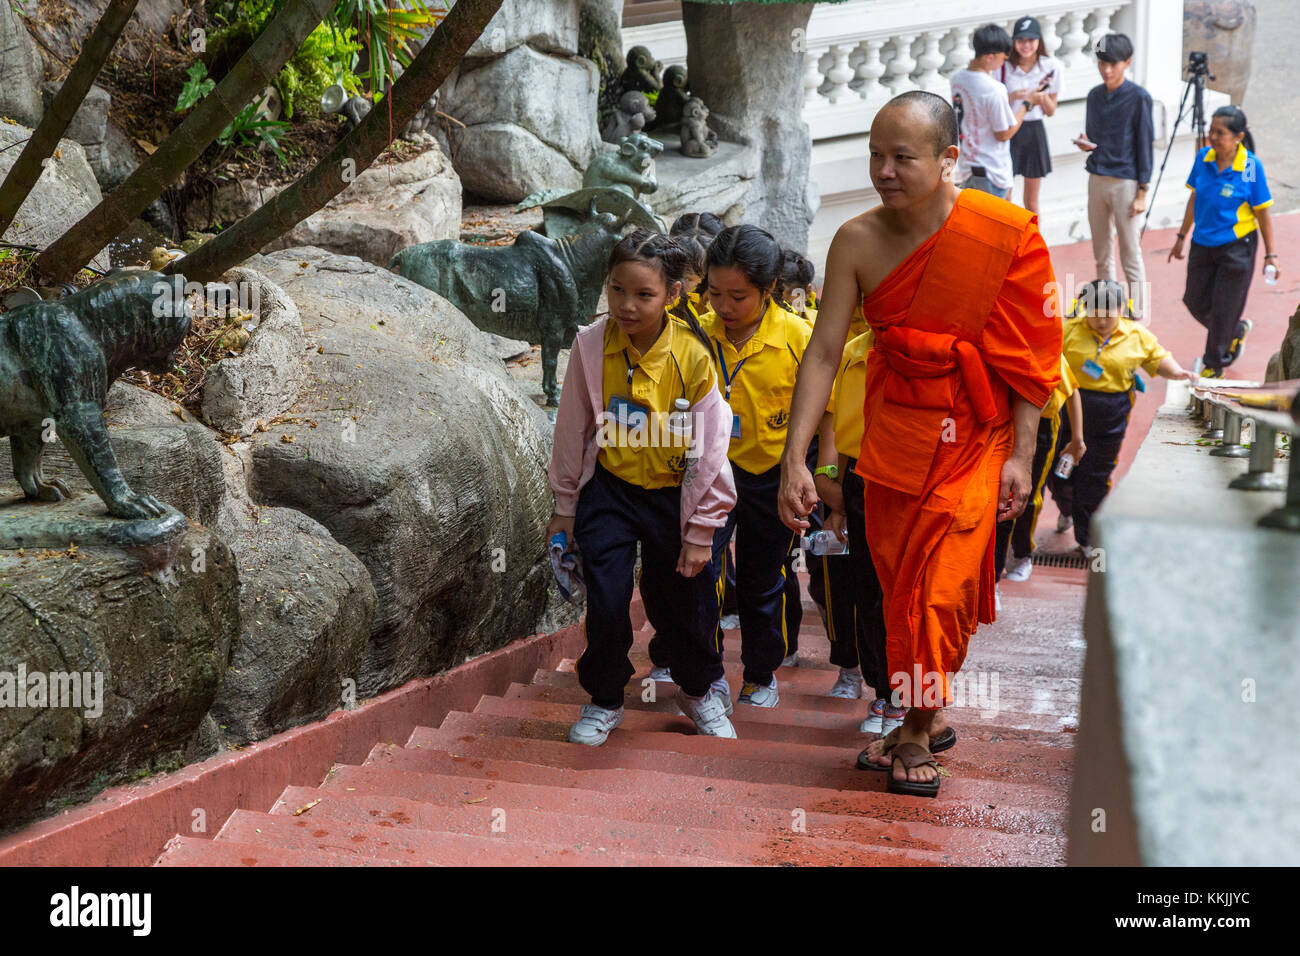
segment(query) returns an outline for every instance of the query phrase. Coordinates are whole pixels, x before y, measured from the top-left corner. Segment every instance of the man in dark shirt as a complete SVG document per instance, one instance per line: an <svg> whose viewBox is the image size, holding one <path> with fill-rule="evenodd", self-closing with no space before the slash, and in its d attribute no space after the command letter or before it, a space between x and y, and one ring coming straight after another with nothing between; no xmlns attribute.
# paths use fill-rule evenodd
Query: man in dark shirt
<svg viewBox="0 0 1300 956"><path fill-rule="evenodd" d="M1134 54L1131 40L1124 34L1107 34L1097 44L1096 54L1103 83L1093 88L1087 96L1085 134L1074 142L1089 155L1084 166L1090 175L1088 212L1098 279L1114 278L1112 224L1118 237L1120 259L1136 315L1145 316L1147 299L1144 267L1140 247L1140 216L1146 209L1153 162L1152 98L1145 89L1124 77Z"/></svg>

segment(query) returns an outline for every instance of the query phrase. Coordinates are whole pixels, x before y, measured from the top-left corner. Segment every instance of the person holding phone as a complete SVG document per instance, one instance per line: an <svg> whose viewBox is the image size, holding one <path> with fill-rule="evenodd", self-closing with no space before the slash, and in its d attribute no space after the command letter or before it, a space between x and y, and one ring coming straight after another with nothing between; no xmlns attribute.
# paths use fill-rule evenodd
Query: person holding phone
<svg viewBox="0 0 1300 956"><path fill-rule="evenodd" d="M1006 87L1010 105L1029 104L1023 122L1010 141L1013 175L1024 176L1023 206L1032 212L1038 213L1041 181L1053 169L1043 119L1055 113L1060 91L1060 65L1046 51L1039 22L1033 16L1024 16L1016 22L1012 38L1013 51L999 70L999 78Z"/></svg>
<svg viewBox="0 0 1300 956"><path fill-rule="evenodd" d="M1134 318L1146 316L1145 270L1140 247L1142 213L1146 211L1153 163L1153 137L1152 98L1149 92L1125 76L1133 58L1133 45L1128 36L1112 32L1097 41L1095 53L1102 82L1089 91L1086 104L1085 131L1073 142L1088 155L1084 166L1089 174L1088 215L1098 279L1114 279L1112 227L1118 239L1120 261L1132 297Z"/></svg>

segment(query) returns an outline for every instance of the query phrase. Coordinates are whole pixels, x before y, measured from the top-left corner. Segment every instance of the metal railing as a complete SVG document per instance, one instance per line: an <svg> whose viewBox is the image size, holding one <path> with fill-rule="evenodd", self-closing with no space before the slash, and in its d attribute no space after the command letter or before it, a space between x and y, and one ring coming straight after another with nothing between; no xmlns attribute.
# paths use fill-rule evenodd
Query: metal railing
<svg viewBox="0 0 1300 956"><path fill-rule="evenodd" d="M1204 438L1220 443L1209 453L1217 457L1247 458L1247 471L1229 483L1231 489L1251 491L1285 491L1285 504L1260 517L1259 526L1300 532L1300 469L1295 462L1295 436L1300 433L1300 382L1286 382L1255 386L1231 386L1193 385L1188 412L1207 423ZM1260 396L1266 394L1283 397L1290 410L1285 411L1248 404L1252 395ZM1280 434L1289 435L1291 445L1286 476L1275 470L1278 460L1278 438ZM1248 425L1253 439L1247 445L1243 436Z"/></svg>

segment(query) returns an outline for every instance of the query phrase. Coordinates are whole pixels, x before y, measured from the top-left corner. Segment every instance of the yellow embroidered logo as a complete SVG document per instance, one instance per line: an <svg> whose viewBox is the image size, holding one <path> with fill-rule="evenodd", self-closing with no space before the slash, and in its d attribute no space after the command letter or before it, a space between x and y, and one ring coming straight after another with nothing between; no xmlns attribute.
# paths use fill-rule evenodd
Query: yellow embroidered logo
<svg viewBox="0 0 1300 956"><path fill-rule="evenodd" d="M782 410L767 418L767 425L773 429L780 429L785 427L788 421L788 413L784 410Z"/></svg>

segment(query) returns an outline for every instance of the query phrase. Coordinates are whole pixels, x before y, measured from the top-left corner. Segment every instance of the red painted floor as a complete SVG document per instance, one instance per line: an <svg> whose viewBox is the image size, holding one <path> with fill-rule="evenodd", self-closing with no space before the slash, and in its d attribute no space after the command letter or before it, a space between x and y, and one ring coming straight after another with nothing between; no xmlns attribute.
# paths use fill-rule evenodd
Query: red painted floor
<svg viewBox="0 0 1300 956"><path fill-rule="evenodd" d="M403 746L379 743L360 765L337 765L317 787L288 787L268 812L236 810L213 840L177 836L157 861L161 865L431 865L435 864L660 865L1062 865L1065 857L1065 824L1083 645L1079 631L1084 574L1041 569L1004 602L1003 620L979 633L963 670L968 682L950 715L960 741L941 758L947 773L939 799L888 795L883 774L856 770L854 759L870 738L858 732L867 702L825 697L836 676L819 618L806 601L800 666L780 671L781 705L772 711L736 705L737 741L700 737L674 706L672 685L658 684L655 702L639 700L640 679L629 685L628 718L600 749L569 744L565 735L586 699L567 660L498 695L484 695L472 711L450 711L438 727L417 727ZM731 633L725 662L734 697L740 685L739 635ZM648 626L639 628L632 658L640 676L648 672Z"/></svg>

